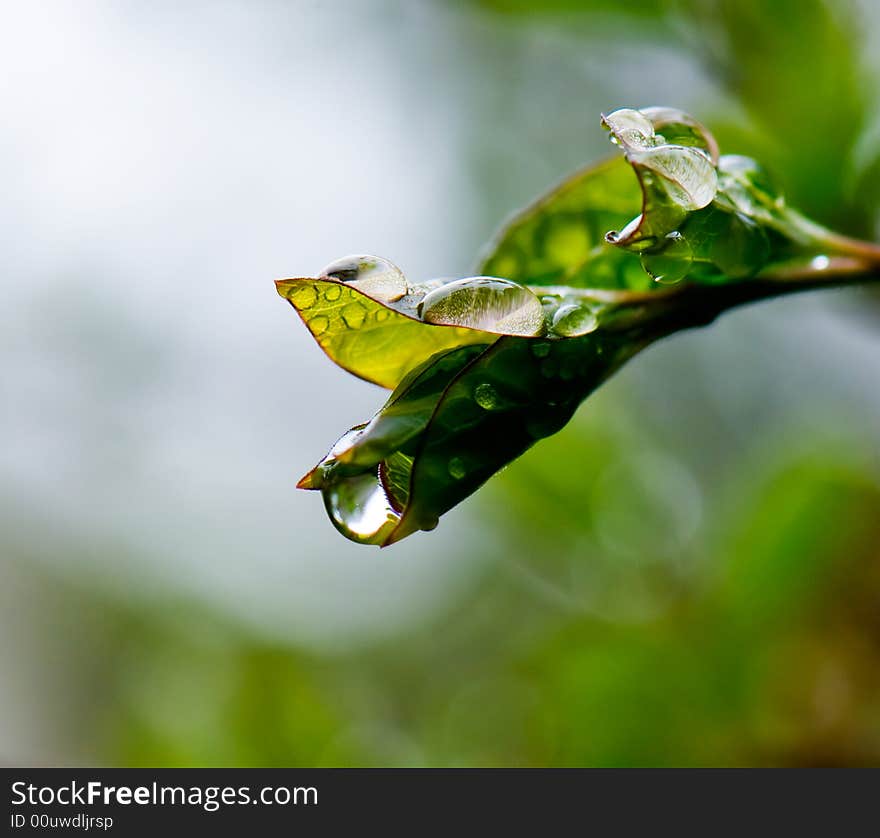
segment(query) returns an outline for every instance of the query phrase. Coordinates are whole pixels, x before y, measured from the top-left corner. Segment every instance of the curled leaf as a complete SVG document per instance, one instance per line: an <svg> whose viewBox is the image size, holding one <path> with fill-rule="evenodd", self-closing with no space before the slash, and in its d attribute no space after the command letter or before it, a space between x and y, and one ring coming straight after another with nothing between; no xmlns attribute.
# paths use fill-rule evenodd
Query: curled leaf
<svg viewBox="0 0 880 838"><path fill-rule="evenodd" d="M609 233L609 241L620 246L646 248L656 245L659 240L675 230L688 213L710 205L717 191L717 176L712 155L714 141L705 129L685 114L667 109L619 109L602 117L603 124L611 133L613 141L621 147L627 160L635 171L643 191L643 205L641 215L620 231ZM673 141L656 131L663 125L673 129ZM675 139L684 139L686 143L677 143Z"/></svg>
<svg viewBox="0 0 880 838"><path fill-rule="evenodd" d="M727 306L756 298L754 277L762 268L813 253L819 245L841 241L787 207L757 163L745 157L720 156L713 136L692 117L671 108L619 109L602 118L624 155L576 173L512 219L497 236L475 277L411 284L397 267L381 257L358 255L335 261L316 277L277 280L277 291L292 304L325 353L345 370L394 391L370 421L350 429L297 485L321 492L331 521L344 536L361 543L389 545L416 531L432 529L444 514L540 439L561 429L588 395L630 357L655 340L674 331L708 323Z"/></svg>

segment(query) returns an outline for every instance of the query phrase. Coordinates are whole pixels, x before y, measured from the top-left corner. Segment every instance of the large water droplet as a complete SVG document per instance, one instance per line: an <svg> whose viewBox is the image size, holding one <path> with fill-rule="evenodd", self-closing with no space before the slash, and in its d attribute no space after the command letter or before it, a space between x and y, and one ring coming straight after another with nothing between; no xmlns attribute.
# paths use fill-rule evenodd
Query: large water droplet
<svg viewBox="0 0 880 838"><path fill-rule="evenodd" d="M644 155L640 160L641 165L648 167L663 178L663 187L674 203L689 211L700 209L711 203L715 196L718 186L717 176L714 165L706 153L700 149L691 147L666 146L654 149Z"/></svg>
<svg viewBox="0 0 880 838"><path fill-rule="evenodd" d="M325 276L338 279L364 294L382 302L392 302L406 295L409 290L406 280L400 269L388 260L381 257L365 255L353 255L337 260L329 265L321 272L321 276Z"/></svg>
<svg viewBox="0 0 880 838"><path fill-rule="evenodd" d="M688 241L678 231L668 234L665 238L666 243L662 250L654 253L643 253L641 258L644 269L658 282L664 284L673 284L682 280L692 267L693 253Z"/></svg>
<svg viewBox="0 0 880 838"><path fill-rule="evenodd" d="M655 132L653 123L639 111L633 109L623 108L602 116L603 124L612 132L613 138L625 147L640 149L651 148L655 143Z"/></svg>
<svg viewBox="0 0 880 838"><path fill-rule="evenodd" d="M325 505L332 521L338 530L349 538L360 543L381 544L387 537L398 522L400 517L391 506L376 474L364 474L353 477L342 479L325 488L323 494Z"/></svg>
<svg viewBox="0 0 880 838"><path fill-rule="evenodd" d="M495 389L491 384L485 383L481 383L474 389L474 398L477 404L485 410L491 410L496 409L499 405L499 400L498 395Z"/></svg>
<svg viewBox="0 0 880 838"><path fill-rule="evenodd" d="M460 326L502 334L519 335L535 335L541 333L544 322L544 311L539 299L527 288L506 280L487 277L476 277L452 281L426 294L420 306L422 319L429 323Z"/></svg>
<svg viewBox="0 0 880 838"><path fill-rule="evenodd" d="M553 316L552 330L561 336L570 337L580 336L595 331L598 326L598 318L594 309L587 304L579 303L570 303L560 306Z"/></svg>

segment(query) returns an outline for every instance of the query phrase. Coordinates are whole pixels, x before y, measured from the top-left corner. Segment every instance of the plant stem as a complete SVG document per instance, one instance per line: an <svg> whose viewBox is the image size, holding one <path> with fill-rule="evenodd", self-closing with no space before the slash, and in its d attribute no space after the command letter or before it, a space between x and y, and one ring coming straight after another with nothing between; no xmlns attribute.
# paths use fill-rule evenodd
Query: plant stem
<svg viewBox="0 0 880 838"><path fill-rule="evenodd" d="M826 257L821 255L804 264L773 268L751 279L717 285L690 283L649 292L606 292L601 298L611 304L604 327L613 330L630 330L655 338L683 329L710 324L724 311L738 306L789 294L825 288L880 283L880 262L875 264L847 256Z"/></svg>
<svg viewBox="0 0 880 838"><path fill-rule="evenodd" d="M835 232L813 221L794 210L789 210L787 218L793 228L799 231L814 245L829 256L846 256L855 258L876 266L880 266L880 244L853 238Z"/></svg>

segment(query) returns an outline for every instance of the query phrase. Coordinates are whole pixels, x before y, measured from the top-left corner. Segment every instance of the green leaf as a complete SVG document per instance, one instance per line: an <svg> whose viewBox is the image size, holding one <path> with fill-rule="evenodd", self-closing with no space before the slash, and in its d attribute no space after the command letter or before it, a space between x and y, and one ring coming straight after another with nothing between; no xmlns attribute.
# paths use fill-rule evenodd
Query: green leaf
<svg viewBox="0 0 880 838"><path fill-rule="evenodd" d="M397 267L378 256L352 256L333 263L317 278L294 278L275 281L278 293L292 304L320 346L335 363L359 377L392 390L412 370L436 354L459 346L492 343L498 335L533 335L544 331L544 311L541 303L531 291L512 282L488 277L470 277L450 283L436 281L410 287Z"/></svg>
<svg viewBox="0 0 880 838"><path fill-rule="evenodd" d="M485 275L411 285L393 263L375 256L350 256L333 263L316 278L279 280L277 291L293 305L329 358L356 375L394 390L386 405L367 423L353 427L299 483L300 488L320 490L332 522L348 539L386 546L418 530L432 530L439 518L539 440L562 429L581 402L623 363L653 341L678 330L709 323L721 312L737 304L798 289L798 260L824 254L800 288L827 281L828 254L846 254L841 269L845 277L867 273L876 279L880 248L830 233L788 207L757 162L738 156L721 156L709 131L686 113L667 108L615 110L602 119L625 156L580 171L509 222L480 266ZM775 279L754 276L770 264L783 267ZM655 280L680 286L663 289Z"/></svg>
<svg viewBox="0 0 880 838"><path fill-rule="evenodd" d="M579 171L513 218L496 237L479 266L480 273L503 277L520 283L534 286L563 285L576 288L649 289L653 284L635 260L606 241L606 232L624 227L640 210L642 199L639 184L627 162L619 156Z"/></svg>
<svg viewBox="0 0 880 838"><path fill-rule="evenodd" d="M498 470L522 454L538 440L559 430L567 423L582 400L636 348L629 339L613 334L564 340L538 340L501 336L491 347L462 347L436 357L411 373L372 420L347 432L322 461L300 481L300 488L321 489L333 524L351 540L387 546L418 530L433 530L440 516L476 490Z"/></svg>

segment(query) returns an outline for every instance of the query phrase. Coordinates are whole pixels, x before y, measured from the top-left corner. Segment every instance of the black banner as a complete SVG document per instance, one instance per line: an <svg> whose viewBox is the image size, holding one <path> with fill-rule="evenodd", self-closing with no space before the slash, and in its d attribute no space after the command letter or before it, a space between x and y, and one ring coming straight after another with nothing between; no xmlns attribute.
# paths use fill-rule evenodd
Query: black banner
<svg viewBox="0 0 880 838"><path fill-rule="evenodd" d="M524 827L545 834L602 829L602 834L695 824L714 831L717 827L756 829L773 817L788 826L807 821L813 829L824 826L836 832L867 817L874 775L827 771L778 772L760 771L726 771L441 769L3 769L2 778L7 802L3 834L22 836L65 834L136 836L216 827L237 833L260 834L266 829L329 835L340 829L397 829L411 833L440 827L469 833L483 824L495 828Z"/></svg>

